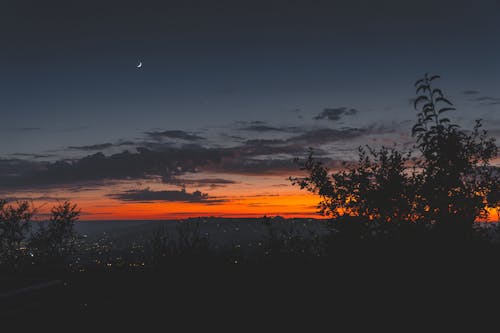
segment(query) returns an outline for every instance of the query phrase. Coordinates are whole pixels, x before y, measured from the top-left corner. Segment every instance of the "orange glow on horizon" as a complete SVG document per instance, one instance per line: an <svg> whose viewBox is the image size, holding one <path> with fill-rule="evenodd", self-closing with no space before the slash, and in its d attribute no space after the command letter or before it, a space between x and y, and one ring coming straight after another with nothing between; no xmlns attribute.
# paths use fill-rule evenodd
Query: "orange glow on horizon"
<svg viewBox="0 0 500 333"><path fill-rule="evenodd" d="M99 202L95 205L88 205L84 204L80 205L84 214L81 219L84 220L102 220L115 219L119 220L166 219L182 219L194 217L209 216L242 218L249 217L275 216L313 218L323 218L317 212L316 205L319 199L312 195L297 194L293 195L269 196L265 195L252 197L233 197L226 202L214 204L200 202L198 203L174 202L127 202L118 204L113 200L104 200Z"/></svg>
<svg viewBox="0 0 500 333"><path fill-rule="evenodd" d="M56 203L57 197L61 201L68 199L79 206L82 212L81 220L157 220L180 219L211 216L232 218L256 218L264 216L282 216L286 218L326 218L318 213L317 204L321 201L318 196L291 185L287 179L287 175L248 175L244 177L240 175L205 173L201 172L185 176L184 179L192 180L201 179L225 179L235 182L225 186L201 185L193 186L186 189L187 194L199 190L209 195L206 201L192 202L168 201L155 201L145 202L121 200L114 195L128 191L149 189L153 191L179 191L179 187L163 183L157 180L139 181L122 181L109 184L104 183L93 187L73 189L64 187L45 190L41 192L21 191L8 195L15 197L32 198L34 206L38 208L41 219L45 216ZM499 222L499 212L494 208L488 208L489 216L481 221Z"/></svg>

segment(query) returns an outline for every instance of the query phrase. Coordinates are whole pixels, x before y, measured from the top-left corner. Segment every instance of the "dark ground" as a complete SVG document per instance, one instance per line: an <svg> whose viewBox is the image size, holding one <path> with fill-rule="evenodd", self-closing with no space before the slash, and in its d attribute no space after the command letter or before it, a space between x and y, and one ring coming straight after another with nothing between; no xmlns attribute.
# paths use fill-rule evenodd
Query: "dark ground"
<svg viewBox="0 0 500 333"><path fill-rule="evenodd" d="M2 317L4 323L37 323L51 327L71 323L94 324L106 322L121 326L130 323L141 324L181 325L185 328L216 327L227 325L234 328L263 327L268 321L286 327L309 323L311 328L324 322L334 325L347 321L353 328L366 325L394 325L397 319L408 318L413 321L412 326L432 318L443 319L448 311L454 312L453 322L469 319L477 311L482 314L477 318L481 323L494 318L489 313L495 313L498 303L499 272L492 257L475 257L478 253L459 256L444 251L430 260L425 256L416 258L408 254L387 256L385 250L376 249L367 255L359 256L354 254L336 262L319 261L295 265L276 263L242 266L214 266L199 264L192 266L172 267L172 271L159 273L145 272L122 273L112 272L90 273L76 273L42 279L36 283L54 282L46 287L2 299ZM459 313L467 313L465 318L456 317Z"/></svg>
<svg viewBox="0 0 500 333"><path fill-rule="evenodd" d="M363 328L374 330L394 328L401 332L413 327L422 331L439 328L448 331L455 325L463 329L466 321L472 321L474 331L486 323L493 322L498 327L500 276L500 245L493 243L419 244L354 242L342 243L330 249L329 256L308 259L292 256L269 257L265 260L235 264L211 258L191 258L172 262L158 271L146 267L134 271L104 270L23 275L2 275L0 279L0 321L4 326L50 328L78 329L84 327L101 330L103 323L111 324L114 329L137 327L146 332L152 331L154 326L162 327L166 330L179 325L185 329L199 328L212 331L225 327L232 331L301 328L306 332L328 328L332 330L346 324L352 330ZM246 221L202 226L201 232L217 230L218 235L228 235L239 242L260 238L265 227ZM146 235L156 230L157 226L140 223L129 223L121 228L101 230L97 224L92 226L94 232L86 235L89 242L106 232L118 243L142 232ZM430 323L440 321L443 326Z"/></svg>

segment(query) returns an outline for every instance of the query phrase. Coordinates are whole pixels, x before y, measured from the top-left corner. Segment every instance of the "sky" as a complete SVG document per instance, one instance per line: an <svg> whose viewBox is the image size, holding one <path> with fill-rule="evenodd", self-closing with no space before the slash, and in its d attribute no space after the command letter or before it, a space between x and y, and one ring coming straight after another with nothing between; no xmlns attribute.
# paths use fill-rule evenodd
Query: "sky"
<svg viewBox="0 0 500 333"><path fill-rule="evenodd" d="M0 3L0 116L0 196L10 199L32 199L40 208L68 198L82 206L84 219L157 219L207 215L224 216L315 216L317 198L300 191L286 179L301 172L293 159L305 157L310 146L332 167L355 158L355 148L360 145L391 145L395 143L407 149L414 142L409 133L416 114L410 102L414 96L413 82L428 72L441 75L440 86L458 108L452 118L467 129L480 117L493 136L500 137L500 6L499 0L455 1L270 0L266 1L49 1L5 0Z"/></svg>

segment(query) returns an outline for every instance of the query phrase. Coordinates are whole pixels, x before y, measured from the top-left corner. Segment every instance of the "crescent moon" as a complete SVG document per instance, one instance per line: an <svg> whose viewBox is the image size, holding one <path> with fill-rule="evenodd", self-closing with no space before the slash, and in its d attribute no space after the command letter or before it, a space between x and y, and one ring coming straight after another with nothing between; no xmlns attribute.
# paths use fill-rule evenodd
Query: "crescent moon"
<svg viewBox="0 0 500 333"><path fill-rule="evenodd" d="M138 62L140 63L135 67L140 68L142 67L142 62Z"/></svg>

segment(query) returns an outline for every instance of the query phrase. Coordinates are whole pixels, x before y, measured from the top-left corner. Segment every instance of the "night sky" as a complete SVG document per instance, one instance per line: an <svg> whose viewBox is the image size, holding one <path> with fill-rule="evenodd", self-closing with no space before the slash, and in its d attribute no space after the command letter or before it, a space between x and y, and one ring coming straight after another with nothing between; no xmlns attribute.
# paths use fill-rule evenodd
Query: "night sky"
<svg viewBox="0 0 500 333"><path fill-rule="evenodd" d="M360 144L412 146L409 130L415 118L411 100L414 96L413 82L427 72L443 76L439 84L458 108L452 119L469 128L480 117L492 135L500 137L500 2L495 0L459 1L312 1L39 1L7 0L0 3L0 130L0 195L12 199L34 199L39 205L66 197L80 204L87 219L146 218L165 218L206 215L243 216L275 215L311 216L317 199L295 189L286 178L298 173L293 157L303 157L311 146L332 166L355 157L353 149Z"/></svg>

